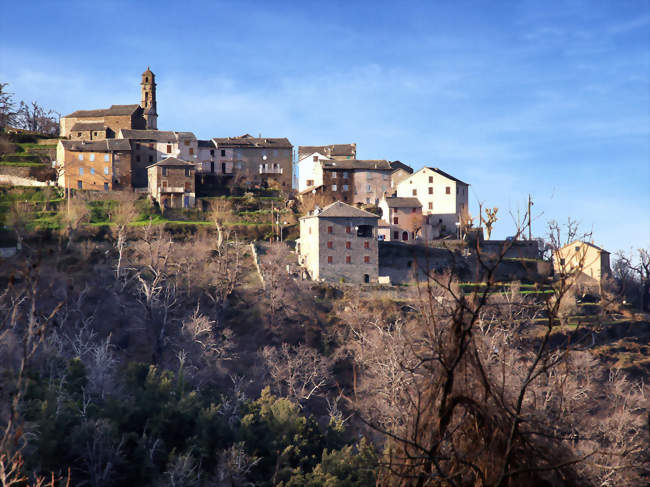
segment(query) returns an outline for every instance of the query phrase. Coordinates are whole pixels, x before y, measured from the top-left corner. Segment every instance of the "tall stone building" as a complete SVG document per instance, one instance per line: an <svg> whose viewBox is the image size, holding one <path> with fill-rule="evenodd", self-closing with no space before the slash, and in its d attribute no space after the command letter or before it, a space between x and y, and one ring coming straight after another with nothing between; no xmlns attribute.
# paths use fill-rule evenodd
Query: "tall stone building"
<svg viewBox="0 0 650 487"><path fill-rule="evenodd" d="M157 129L157 110L155 74L148 68L142 75L141 90L141 104L119 105L113 105L108 109L79 110L60 118L60 136L74 140L101 140L111 138L115 138L121 129Z"/></svg>

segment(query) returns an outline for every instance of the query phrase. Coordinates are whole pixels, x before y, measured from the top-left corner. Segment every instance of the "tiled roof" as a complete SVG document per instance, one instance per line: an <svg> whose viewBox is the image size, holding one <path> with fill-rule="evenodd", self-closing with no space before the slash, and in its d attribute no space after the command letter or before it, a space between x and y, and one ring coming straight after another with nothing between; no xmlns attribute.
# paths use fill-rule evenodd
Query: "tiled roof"
<svg viewBox="0 0 650 487"><path fill-rule="evenodd" d="M196 140L194 133L190 132L175 132L179 138L189 138L195 140Z"/></svg>
<svg viewBox="0 0 650 487"><path fill-rule="evenodd" d="M248 134L239 137L213 138L212 140L218 148L273 148L277 149L282 148L291 148L293 147L287 138L257 138L253 137Z"/></svg>
<svg viewBox="0 0 650 487"><path fill-rule="evenodd" d="M182 167L188 166L195 167L193 163L189 162L173 157L169 157L147 167L147 168L157 166L165 167L176 166L184 166Z"/></svg>
<svg viewBox="0 0 650 487"><path fill-rule="evenodd" d="M358 217L379 219L378 215L360 209L347 204L340 201L336 201L322 209L316 216L321 217L346 217L353 218Z"/></svg>
<svg viewBox="0 0 650 487"><path fill-rule="evenodd" d="M76 122L70 130L73 132L76 131L102 131L106 130L106 126L101 122Z"/></svg>
<svg viewBox="0 0 650 487"><path fill-rule="evenodd" d="M153 140L161 142L177 142L177 135L172 131L147 130L129 129L121 129L120 134L123 139L142 140Z"/></svg>
<svg viewBox="0 0 650 487"><path fill-rule="evenodd" d="M447 178L456 182L464 185L468 185L468 183L466 183L443 171L438 168L431 167L427 167L427 169L428 169Z"/></svg>
<svg viewBox="0 0 650 487"><path fill-rule="evenodd" d="M385 160L363 160L351 159L349 160L333 160L321 161L321 167L324 169L341 169L346 170L361 169L392 170L389 162Z"/></svg>
<svg viewBox="0 0 650 487"><path fill-rule="evenodd" d="M405 164L398 160L399 161L391 161L390 164L393 171L400 169L402 169L411 174L413 173L413 169L409 166Z"/></svg>
<svg viewBox="0 0 650 487"><path fill-rule="evenodd" d="M104 139L106 140L94 141L84 141L62 140L60 141L65 149L68 150L78 152L96 152L119 151L130 151L131 149L129 141L124 139Z"/></svg>
<svg viewBox="0 0 650 487"><path fill-rule="evenodd" d="M338 144L319 146L299 146L298 157L301 158L317 152L327 156L345 156L356 157L356 142L351 144Z"/></svg>
<svg viewBox="0 0 650 487"><path fill-rule="evenodd" d="M78 110L62 118L70 117L83 118L94 118L106 116L112 116L131 115L135 111L141 107L137 104L131 104L129 105L113 105L107 109L82 110Z"/></svg>
<svg viewBox="0 0 650 487"><path fill-rule="evenodd" d="M388 198L384 198L389 208L416 208L422 206L418 198L410 197L392 197Z"/></svg>

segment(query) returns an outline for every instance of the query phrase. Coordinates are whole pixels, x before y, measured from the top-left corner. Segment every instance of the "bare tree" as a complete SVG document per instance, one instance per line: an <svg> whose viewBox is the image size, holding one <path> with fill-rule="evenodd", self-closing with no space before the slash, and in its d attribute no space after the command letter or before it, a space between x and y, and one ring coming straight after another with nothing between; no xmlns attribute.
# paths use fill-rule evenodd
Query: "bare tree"
<svg viewBox="0 0 650 487"><path fill-rule="evenodd" d="M210 204L209 218L215 225L217 232L217 237L216 246L217 252L220 252L224 242L228 237L225 230L225 223L232 220L233 212L231 203L225 199L218 198L212 201Z"/></svg>
<svg viewBox="0 0 650 487"><path fill-rule="evenodd" d="M642 311L650 311L650 249L638 248L636 258L635 258L621 251L617 252L617 257L616 268L620 276L622 281L629 280L632 276L637 282L640 289L641 296L640 301Z"/></svg>
<svg viewBox="0 0 650 487"><path fill-rule="evenodd" d="M117 237L113 243L118 255L115 272L118 280L122 277L122 266L125 250L127 243L127 230L128 226L138 215L138 211L136 205L137 198L132 193L118 192L116 195L116 199L110 213L110 218L116 229Z"/></svg>
<svg viewBox="0 0 650 487"><path fill-rule="evenodd" d="M17 114L15 102L13 98L14 94L7 91L8 83L0 83L0 128L11 126L15 124Z"/></svg>
<svg viewBox="0 0 650 487"><path fill-rule="evenodd" d="M259 463L261 459L247 454L244 448L244 443L240 442L232 445L231 447L222 451L219 456L218 472L217 476L218 480L223 487L235 487L253 485L252 483L246 482L247 477L255 466Z"/></svg>
<svg viewBox="0 0 650 487"><path fill-rule="evenodd" d="M494 225L498 219L497 215L498 211L498 207L490 208L485 207L484 212L485 216L480 212L480 218L481 224L485 226L486 231L487 235L487 239L490 240L492 231Z"/></svg>
<svg viewBox="0 0 650 487"><path fill-rule="evenodd" d="M59 131L59 120L60 114L52 110L46 109L34 101L28 104L21 100L16 116L16 125L20 128L30 131L51 135L57 135Z"/></svg>
<svg viewBox="0 0 650 487"><path fill-rule="evenodd" d="M309 399L327 385L330 374L331 365L328 359L322 355L316 350L303 344L293 347L284 342L279 349L267 345L260 353L265 361L269 373L277 389L283 389L287 396L298 403Z"/></svg>

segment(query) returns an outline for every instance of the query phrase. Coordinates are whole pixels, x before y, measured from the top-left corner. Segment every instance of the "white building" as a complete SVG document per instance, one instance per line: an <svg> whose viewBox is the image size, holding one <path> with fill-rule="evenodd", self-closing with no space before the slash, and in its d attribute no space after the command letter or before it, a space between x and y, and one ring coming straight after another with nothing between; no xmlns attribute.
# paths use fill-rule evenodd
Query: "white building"
<svg viewBox="0 0 650 487"><path fill-rule="evenodd" d="M298 162L298 191L301 192L311 188L318 187L323 185L323 173L321 161L330 161L331 159L323 154L318 152L315 152L301 157Z"/></svg>
<svg viewBox="0 0 650 487"><path fill-rule="evenodd" d="M437 168L424 167L396 185L396 197L416 197L422 203L422 213L428 216L428 222L434 229L438 235L432 235L436 237L443 234L455 234L462 215L468 213L468 184Z"/></svg>

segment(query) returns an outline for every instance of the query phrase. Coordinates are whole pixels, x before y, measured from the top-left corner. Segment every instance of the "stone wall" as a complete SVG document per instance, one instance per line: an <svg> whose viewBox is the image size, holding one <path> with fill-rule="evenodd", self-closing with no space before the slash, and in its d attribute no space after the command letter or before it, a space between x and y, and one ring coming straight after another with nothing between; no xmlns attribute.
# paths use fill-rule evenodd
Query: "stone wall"
<svg viewBox="0 0 650 487"><path fill-rule="evenodd" d="M38 166L32 166L26 167L16 166L0 165L0 175L4 175L4 176L31 179L42 182L52 181L56 179L56 171L52 168L46 165Z"/></svg>

